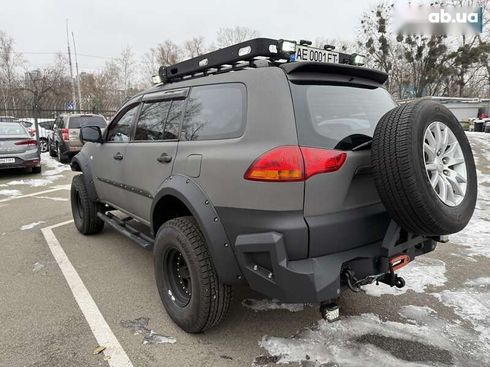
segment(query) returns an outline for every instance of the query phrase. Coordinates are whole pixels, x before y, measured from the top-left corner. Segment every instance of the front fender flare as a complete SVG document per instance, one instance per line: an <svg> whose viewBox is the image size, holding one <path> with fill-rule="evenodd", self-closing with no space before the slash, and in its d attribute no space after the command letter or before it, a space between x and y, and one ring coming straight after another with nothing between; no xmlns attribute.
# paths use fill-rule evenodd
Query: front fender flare
<svg viewBox="0 0 490 367"><path fill-rule="evenodd" d="M160 199L169 195L175 197L185 204L196 220L206 240L207 246L219 278L221 282L228 284L240 282L243 276L235 256L233 247L228 238L217 212L209 199L198 185L187 176L179 175L175 175L167 178L160 187L153 201L151 209L151 228L154 228L153 218L155 208Z"/></svg>
<svg viewBox="0 0 490 367"><path fill-rule="evenodd" d="M94 179L91 168L90 160L88 156L82 152L80 152L74 156L70 164L72 171L81 171L83 174L84 183L88 193L89 198L93 201L98 201L98 196L95 187Z"/></svg>

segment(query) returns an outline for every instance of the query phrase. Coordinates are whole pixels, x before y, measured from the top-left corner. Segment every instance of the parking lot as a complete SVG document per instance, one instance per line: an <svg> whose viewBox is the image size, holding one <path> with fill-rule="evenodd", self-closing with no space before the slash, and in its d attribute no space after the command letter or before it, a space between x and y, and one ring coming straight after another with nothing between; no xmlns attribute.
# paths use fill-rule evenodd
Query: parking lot
<svg viewBox="0 0 490 367"><path fill-rule="evenodd" d="M473 219L464 231L451 237L449 243L439 245L436 251L414 262L401 271L408 284L401 290L382 285L366 286L363 293L344 292L340 298L341 320L331 324L321 320L317 305L286 305L263 297L243 287L234 289L234 299L227 320L218 327L199 335L186 334L171 322L163 308L154 282L152 253L140 247L108 227L99 235L85 237L79 234L71 221L70 182L75 173L46 154L42 155L43 173L39 175L10 171L0 172L0 242L3 253L0 259L2 274L0 281L0 366L262 366L283 363L307 366L356 366L362 360L364 366L396 366L441 365L482 366L490 363L490 134L468 133L477 164L479 184L478 202ZM98 345L107 348L97 354Z"/></svg>

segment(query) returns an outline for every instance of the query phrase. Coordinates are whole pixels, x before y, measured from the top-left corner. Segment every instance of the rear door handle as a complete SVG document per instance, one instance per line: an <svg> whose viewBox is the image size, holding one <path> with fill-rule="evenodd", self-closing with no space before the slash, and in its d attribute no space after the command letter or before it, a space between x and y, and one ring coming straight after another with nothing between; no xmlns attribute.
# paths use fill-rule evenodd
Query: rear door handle
<svg viewBox="0 0 490 367"><path fill-rule="evenodd" d="M118 152L112 157L116 160L121 160L123 159L123 155L119 152Z"/></svg>
<svg viewBox="0 0 490 367"><path fill-rule="evenodd" d="M161 163L170 163L172 160L172 156L171 156L166 153L162 153L162 155L161 156L157 158L157 161Z"/></svg>

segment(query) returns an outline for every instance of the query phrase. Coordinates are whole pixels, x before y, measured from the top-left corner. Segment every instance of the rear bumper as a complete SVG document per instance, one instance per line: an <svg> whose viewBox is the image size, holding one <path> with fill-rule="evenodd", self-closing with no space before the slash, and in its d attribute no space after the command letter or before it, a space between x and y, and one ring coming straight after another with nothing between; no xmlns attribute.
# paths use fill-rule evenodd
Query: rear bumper
<svg viewBox="0 0 490 367"><path fill-rule="evenodd" d="M370 275L384 273L389 270L389 260L392 256L404 253L413 259L417 256L434 250L437 241L420 236L404 235L395 223L391 222L382 241L347 250L316 257L290 261L287 256L282 234L273 232L239 235L236 240L235 247L236 255L242 271L251 288L268 296L286 302L309 302L314 303L333 300L337 298L341 290L341 271L349 267L359 279ZM270 258L270 268L259 265L255 260L258 254L262 254Z"/></svg>
<svg viewBox="0 0 490 367"><path fill-rule="evenodd" d="M40 157L36 149L35 151L30 151L16 155L0 154L0 158L14 158L16 162L4 164L0 164L0 169L24 168L40 166Z"/></svg>

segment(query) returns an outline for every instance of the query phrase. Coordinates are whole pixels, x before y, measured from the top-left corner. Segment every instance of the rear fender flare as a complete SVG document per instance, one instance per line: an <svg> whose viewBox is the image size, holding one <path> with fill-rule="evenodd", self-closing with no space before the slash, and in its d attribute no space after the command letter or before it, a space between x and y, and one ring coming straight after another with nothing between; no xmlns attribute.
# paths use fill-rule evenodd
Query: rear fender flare
<svg viewBox="0 0 490 367"><path fill-rule="evenodd" d="M198 185L193 180L186 176L180 175L174 175L167 178L160 187L153 201L151 209L151 227L155 233L159 229L155 229L153 221L155 208L160 199L169 195L179 199L189 210L196 220L206 240L207 246L217 272L218 277L224 284L238 283L243 277L239 266L235 256L233 247L228 238L217 212L209 199Z"/></svg>
<svg viewBox="0 0 490 367"><path fill-rule="evenodd" d="M70 164L72 171L78 171L83 173L83 177L85 186L87 190L90 200L94 201L98 201L98 196L95 188L94 179L91 168L90 160L89 157L82 152L80 152L74 156Z"/></svg>

